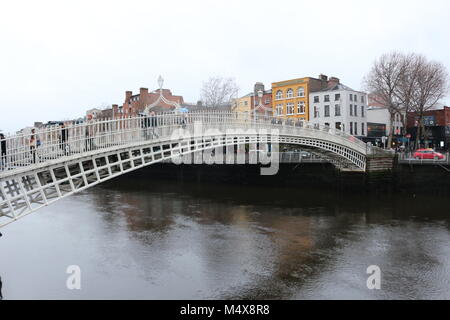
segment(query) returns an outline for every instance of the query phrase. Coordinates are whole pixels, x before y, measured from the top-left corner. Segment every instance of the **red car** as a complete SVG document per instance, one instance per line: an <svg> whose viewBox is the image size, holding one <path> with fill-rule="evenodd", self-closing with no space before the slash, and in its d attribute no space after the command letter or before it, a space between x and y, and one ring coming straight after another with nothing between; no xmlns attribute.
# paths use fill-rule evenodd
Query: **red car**
<svg viewBox="0 0 450 320"><path fill-rule="evenodd" d="M418 149L414 154L414 159L423 159L442 160L445 158L442 154L437 152L432 149Z"/></svg>

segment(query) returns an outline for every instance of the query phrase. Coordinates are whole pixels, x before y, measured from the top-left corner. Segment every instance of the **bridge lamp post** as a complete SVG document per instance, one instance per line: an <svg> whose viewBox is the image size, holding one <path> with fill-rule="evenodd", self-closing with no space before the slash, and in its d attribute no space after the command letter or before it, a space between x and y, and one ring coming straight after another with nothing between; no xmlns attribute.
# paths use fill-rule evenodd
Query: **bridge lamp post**
<svg viewBox="0 0 450 320"><path fill-rule="evenodd" d="M263 92L262 90L259 90L257 93L259 100L258 106L255 105L257 104L255 104L253 112L253 117L256 123L256 109L262 107L262 103L260 102L262 102Z"/></svg>

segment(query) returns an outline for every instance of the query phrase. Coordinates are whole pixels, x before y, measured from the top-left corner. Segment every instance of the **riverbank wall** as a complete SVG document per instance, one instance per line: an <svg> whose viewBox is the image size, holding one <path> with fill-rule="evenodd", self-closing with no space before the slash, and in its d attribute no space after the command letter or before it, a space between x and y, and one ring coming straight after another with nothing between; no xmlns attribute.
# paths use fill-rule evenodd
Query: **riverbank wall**
<svg viewBox="0 0 450 320"><path fill-rule="evenodd" d="M285 188L298 188L311 187L325 190L338 189L351 192L364 192L430 194L450 195L450 172L448 168L435 165L422 165L396 164L393 170L364 173L339 171L332 165L327 163L281 164L276 175L262 175L260 165L177 165L169 163L162 163L150 166L128 174L129 178L142 180L163 179L179 181L189 181L215 183L221 184L260 185L278 186Z"/></svg>

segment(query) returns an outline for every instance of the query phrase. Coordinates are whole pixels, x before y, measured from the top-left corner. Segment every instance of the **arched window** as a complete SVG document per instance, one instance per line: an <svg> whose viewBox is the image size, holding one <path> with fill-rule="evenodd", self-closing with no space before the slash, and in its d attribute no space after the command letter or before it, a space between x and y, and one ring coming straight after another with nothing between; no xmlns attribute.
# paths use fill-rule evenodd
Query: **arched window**
<svg viewBox="0 0 450 320"><path fill-rule="evenodd" d="M281 90L278 90L276 94L276 100L281 100L283 95Z"/></svg>
<svg viewBox="0 0 450 320"><path fill-rule="evenodd" d="M287 92L287 98L293 98L294 93L292 89L288 89Z"/></svg>
<svg viewBox="0 0 450 320"><path fill-rule="evenodd" d="M305 91L303 87L299 87L297 91L297 96L300 97L304 97L305 95Z"/></svg>

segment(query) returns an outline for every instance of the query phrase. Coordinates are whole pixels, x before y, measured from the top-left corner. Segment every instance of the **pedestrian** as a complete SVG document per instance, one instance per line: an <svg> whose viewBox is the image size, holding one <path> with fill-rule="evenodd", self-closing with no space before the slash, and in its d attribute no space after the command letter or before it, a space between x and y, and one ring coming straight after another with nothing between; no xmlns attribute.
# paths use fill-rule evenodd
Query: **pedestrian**
<svg viewBox="0 0 450 320"><path fill-rule="evenodd" d="M0 276L0 300L3 300L2 289L2 280Z"/></svg>
<svg viewBox="0 0 450 320"><path fill-rule="evenodd" d="M144 139L147 140L149 139L149 129L150 123L151 121L149 116L147 115L142 115L142 117L141 124L144 135Z"/></svg>
<svg viewBox="0 0 450 320"><path fill-rule="evenodd" d="M93 125L88 122L87 123L85 127L85 151L91 151L93 148Z"/></svg>
<svg viewBox="0 0 450 320"><path fill-rule="evenodd" d="M29 141L29 145L31 156L31 160L33 164L35 164L37 159L36 158L36 153L37 149L40 145L40 140L38 136L35 132L35 131L34 127L31 131L31 133Z"/></svg>
<svg viewBox="0 0 450 320"><path fill-rule="evenodd" d="M183 129L185 129L187 124L187 116L188 115L184 114L183 113L182 118L181 124Z"/></svg>
<svg viewBox="0 0 450 320"><path fill-rule="evenodd" d="M60 140L60 147L64 153L65 154L67 155L68 151L67 149L68 133L68 129L66 128L64 123L60 123L61 131L59 138Z"/></svg>
<svg viewBox="0 0 450 320"><path fill-rule="evenodd" d="M153 138L158 137L158 136L155 131L158 124L158 120L156 115L154 111L153 110L150 114L150 123L152 132L152 136Z"/></svg>
<svg viewBox="0 0 450 320"><path fill-rule="evenodd" d="M6 168L6 157L7 153L6 146L6 139L3 133L0 133L0 171L5 170Z"/></svg>

